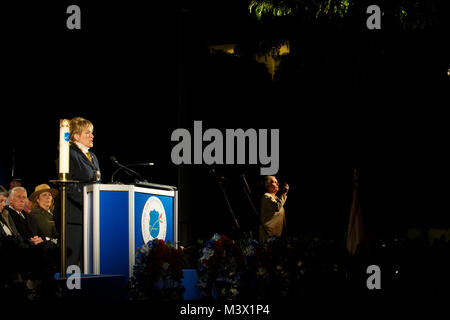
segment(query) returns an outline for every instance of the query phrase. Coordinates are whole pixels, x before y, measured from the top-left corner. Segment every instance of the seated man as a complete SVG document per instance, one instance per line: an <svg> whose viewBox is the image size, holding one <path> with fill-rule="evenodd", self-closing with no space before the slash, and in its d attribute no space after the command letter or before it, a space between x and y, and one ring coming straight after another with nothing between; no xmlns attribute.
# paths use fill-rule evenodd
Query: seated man
<svg viewBox="0 0 450 320"><path fill-rule="evenodd" d="M7 197L8 197L8 192L4 191L0 192L0 235L3 236L13 236L19 240L20 236L10 215L9 214L8 210L5 209Z"/></svg>
<svg viewBox="0 0 450 320"><path fill-rule="evenodd" d="M25 189L21 187L15 187L11 192L9 198L10 202L10 206L4 208L1 214L0 225L0 240L13 245L6 247L12 249L8 254L11 258L9 267L27 276L40 278L46 274L55 272L57 267L58 259L58 252L57 247L53 241L44 241L38 232L36 223L32 217L28 214L23 212L27 195ZM1 194L0 196L0 208L4 207ZM30 244L27 246L20 245L21 243Z"/></svg>
<svg viewBox="0 0 450 320"><path fill-rule="evenodd" d="M37 226L33 218L23 211L25 206L25 202L27 198L26 190L22 187L16 187L11 190L9 197L10 206L5 208L12 219L17 230L21 237L27 240L34 245L37 245L43 242L43 240L38 234L37 230Z"/></svg>
<svg viewBox="0 0 450 320"><path fill-rule="evenodd" d="M13 236L17 234L17 229L15 234L12 227L13 223L7 211L3 211L6 205L7 196L7 192L5 191L1 191L0 194L0 238L9 236ZM15 229L15 225L14 228Z"/></svg>

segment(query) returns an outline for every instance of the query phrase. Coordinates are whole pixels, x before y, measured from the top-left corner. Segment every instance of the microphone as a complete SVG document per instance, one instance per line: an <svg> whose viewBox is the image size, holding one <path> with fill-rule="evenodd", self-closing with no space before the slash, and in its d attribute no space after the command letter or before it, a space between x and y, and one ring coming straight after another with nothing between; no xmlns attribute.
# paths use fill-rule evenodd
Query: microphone
<svg viewBox="0 0 450 320"><path fill-rule="evenodd" d="M134 176L134 177L142 180L146 182L146 181L140 174L124 165L123 165L119 163L115 156L110 156L110 160L116 165L119 167L112 175L111 178L111 183L114 183L114 177L116 173L122 169L131 177L133 178L133 174ZM135 182L139 182L136 178L135 181Z"/></svg>
<svg viewBox="0 0 450 320"><path fill-rule="evenodd" d="M118 166L122 166L121 165L118 161L115 156L110 156L110 160L115 164Z"/></svg>
<svg viewBox="0 0 450 320"><path fill-rule="evenodd" d="M126 165L126 167L135 166L153 166L156 164L151 162L146 162L144 163L137 163Z"/></svg>
<svg viewBox="0 0 450 320"><path fill-rule="evenodd" d="M136 166L154 166L155 164L156 163L149 162L146 162L142 163L137 163L126 165L125 166L125 167ZM118 161L115 156L110 156L110 160L115 164L118 166L122 166Z"/></svg>

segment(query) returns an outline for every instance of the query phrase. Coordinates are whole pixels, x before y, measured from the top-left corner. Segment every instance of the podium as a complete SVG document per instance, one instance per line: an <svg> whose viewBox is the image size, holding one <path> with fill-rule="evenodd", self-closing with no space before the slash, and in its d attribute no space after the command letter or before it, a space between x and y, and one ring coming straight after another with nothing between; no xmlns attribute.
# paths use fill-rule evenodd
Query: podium
<svg viewBox="0 0 450 320"><path fill-rule="evenodd" d="M84 273L93 274L123 274L127 279L132 275L136 251L146 243L155 238L165 240L177 245L178 241L178 192L176 187L149 183L145 183L137 185L94 184L84 186Z"/></svg>

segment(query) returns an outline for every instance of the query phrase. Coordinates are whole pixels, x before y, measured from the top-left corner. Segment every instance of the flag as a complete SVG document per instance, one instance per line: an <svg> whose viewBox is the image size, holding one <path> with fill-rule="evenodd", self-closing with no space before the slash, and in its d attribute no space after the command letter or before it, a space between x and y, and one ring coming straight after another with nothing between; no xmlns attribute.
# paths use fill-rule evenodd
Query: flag
<svg viewBox="0 0 450 320"><path fill-rule="evenodd" d="M348 228L347 235L347 242L346 244L348 252L352 255L354 255L359 244L363 243L364 233L364 227L362 221L362 215L360 203L359 192L358 173L355 167L354 176L354 183L352 204L351 208Z"/></svg>

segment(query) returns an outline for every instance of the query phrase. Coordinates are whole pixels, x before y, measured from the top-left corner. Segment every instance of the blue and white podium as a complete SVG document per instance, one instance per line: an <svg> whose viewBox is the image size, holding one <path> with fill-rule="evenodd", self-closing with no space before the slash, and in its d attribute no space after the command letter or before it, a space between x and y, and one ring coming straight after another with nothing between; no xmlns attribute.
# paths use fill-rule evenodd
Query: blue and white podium
<svg viewBox="0 0 450 320"><path fill-rule="evenodd" d="M147 183L143 186L106 184L93 184L84 187L84 273L95 274L122 274L127 278L132 275L136 250L149 241L156 238L168 241L176 245L178 241L178 192L176 187Z"/></svg>

